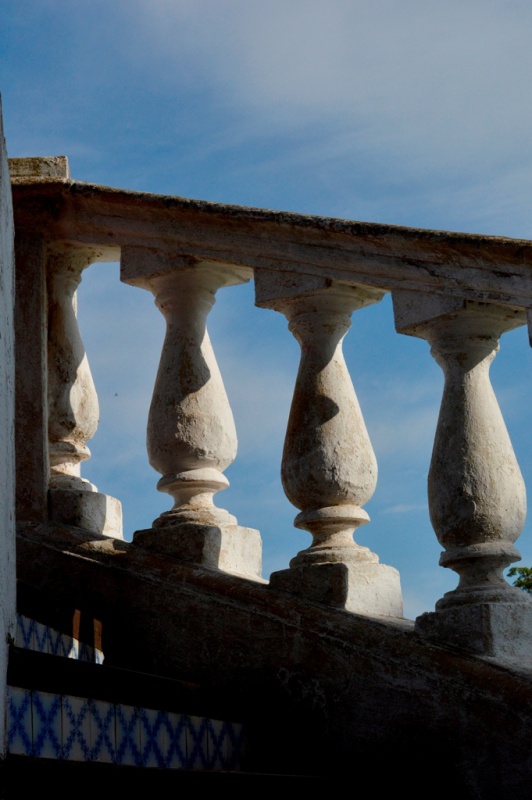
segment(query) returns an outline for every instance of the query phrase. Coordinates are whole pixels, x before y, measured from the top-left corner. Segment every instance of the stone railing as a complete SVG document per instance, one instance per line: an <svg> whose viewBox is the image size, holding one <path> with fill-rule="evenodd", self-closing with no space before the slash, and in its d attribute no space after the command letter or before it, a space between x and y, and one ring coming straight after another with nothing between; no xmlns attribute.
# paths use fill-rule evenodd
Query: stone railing
<svg viewBox="0 0 532 800"><path fill-rule="evenodd" d="M341 351L352 313L392 292L397 332L427 339L446 377L429 478L429 507L436 535L444 550L439 563L458 572L460 584L415 622L419 634L484 655L515 656L532 653L532 599L503 580L503 569L520 557L514 543L523 529L526 509L524 485L488 375L502 333L523 324L532 305L532 246L529 242L314 218L111 189L71 181L66 159L14 159L11 163L16 236L17 308L17 519L24 522L51 522L121 538L120 504L80 477L80 463L90 456L87 445L97 425L97 399L76 320L76 290L83 268L96 261L120 261L122 281L151 291L168 325L148 421L148 458L159 475L158 489L171 495L174 505L146 530L136 532L133 544L188 563L260 581L261 547L259 531L240 526L233 514L214 505L213 496L228 485L223 472L237 455L235 425L205 324L218 289L255 278L256 305L282 312L301 347L301 358L283 453L282 482L288 498L299 511L294 524L311 532L312 544L293 558L288 569L272 574L269 588L338 608L383 618L403 615L398 572L353 540L353 531L370 520L364 508L376 488L376 459Z"/></svg>

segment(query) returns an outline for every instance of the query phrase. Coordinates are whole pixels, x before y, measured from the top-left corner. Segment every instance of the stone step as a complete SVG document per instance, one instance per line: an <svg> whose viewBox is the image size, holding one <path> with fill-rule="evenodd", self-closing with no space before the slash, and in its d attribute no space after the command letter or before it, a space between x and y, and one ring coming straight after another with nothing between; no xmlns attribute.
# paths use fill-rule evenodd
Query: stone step
<svg viewBox="0 0 532 800"><path fill-rule="evenodd" d="M0 799L19 797L24 788L33 791L36 778L42 780L43 787L52 782L56 790L67 782L70 787L77 787L76 793L79 797L79 787L85 785L90 790L90 785L99 798L115 797L118 785L121 791L133 790L137 792L145 790L152 792L167 789L207 789L212 786L231 788L232 797L249 797L249 791L252 785L269 786L284 781L291 783L303 782L307 784L311 781L320 786L324 779L318 776L226 771L196 771L161 769L143 769L93 762L72 762L9 755L0 767Z"/></svg>

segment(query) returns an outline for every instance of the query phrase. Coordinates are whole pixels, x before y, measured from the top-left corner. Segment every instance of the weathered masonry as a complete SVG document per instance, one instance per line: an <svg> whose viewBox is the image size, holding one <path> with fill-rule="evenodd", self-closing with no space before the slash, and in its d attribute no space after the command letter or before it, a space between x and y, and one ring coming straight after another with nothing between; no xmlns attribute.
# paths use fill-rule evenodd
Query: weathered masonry
<svg viewBox="0 0 532 800"><path fill-rule="evenodd" d="M532 303L532 246L531 242L316 218L112 189L71 180L65 157L11 160L15 242L15 409L17 626L8 584L14 580L13 548L4 546L5 614L12 641L5 656L7 705L4 770L55 770L121 768L159 780L189 780L191 775L328 780L368 764L382 772L381 789L424 786L423 764L441 784L467 798L510 797L532 782L532 599L503 580L503 570L520 557L515 546L526 517L525 487L488 374L502 334L526 322ZM443 551L440 563L458 573L459 585L413 623L403 618L399 573L354 540L377 482L375 457L342 352L342 341L355 311L380 300L391 291L397 332L426 339L446 378L428 482L431 519ZM284 491L298 511L294 524L312 533L312 544L266 582L261 576L261 538L212 500L227 483L224 472L236 457L237 432L207 330L207 317L218 289L254 279L257 305L284 314L302 350L281 468ZM148 421L148 460L161 477L156 488L171 495L174 506L128 542L123 539L120 501L96 490L80 473L98 420L97 396L76 319L76 291L84 269L96 261L120 261L122 281L151 291L168 325ZM9 218L9 196L3 179L3 218Z"/></svg>

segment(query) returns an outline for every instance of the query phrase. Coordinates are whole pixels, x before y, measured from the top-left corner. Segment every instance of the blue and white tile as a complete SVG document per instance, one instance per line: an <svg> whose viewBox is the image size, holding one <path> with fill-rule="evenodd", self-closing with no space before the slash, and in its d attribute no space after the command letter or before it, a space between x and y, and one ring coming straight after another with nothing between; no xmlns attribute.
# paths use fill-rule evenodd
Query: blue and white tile
<svg viewBox="0 0 532 800"><path fill-rule="evenodd" d="M242 723L226 722L227 769L238 771L242 769L243 762L245 755L245 727Z"/></svg>
<svg viewBox="0 0 532 800"><path fill-rule="evenodd" d="M186 715L175 713L165 713L163 721L165 730L166 744L166 766L173 769L187 769L187 731L188 719Z"/></svg>
<svg viewBox="0 0 532 800"><path fill-rule="evenodd" d="M116 760L117 749L116 744L116 705L105 701L90 700L90 716L91 738L90 760L95 761L109 763L114 763Z"/></svg>
<svg viewBox="0 0 532 800"><path fill-rule="evenodd" d="M214 770L227 769L227 746L228 740L226 723L218 720L209 720L207 722L207 739L208 769Z"/></svg>
<svg viewBox="0 0 532 800"><path fill-rule="evenodd" d="M139 711L136 707L121 705L116 705L116 763L123 765L129 765L140 766L141 762L140 743L140 718Z"/></svg>
<svg viewBox="0 0 532 800"><path fill-rule="evenodd" d="M33 752L32 707L31 691L27 689L7 686L7 710L8 714L7 721L8 752L13 754L30 756Z"/></svg>
<svg viewBox="0 0 532 800"><path fill-rule="evenodd" d="M33 753L36 757L57 759L62 757L62 704L60 695L34 691L32 695L33 741Z"/></svg>
<svg viewBox="0 0 532 800"><path fill-rule="evenodd" d="M17 614L17 628L15 640L16 647L32 650L34 647L34 634L35 624L34 620L19 614Z"/></svg>
<svg viewBox="0 0 532 800"><path fill-rule="evenodd" d="M142 766L147 767L152 767L163 768L167 766L168 758L168 742L166 720L166 712L149 709L139 709L140 723L140 738L141 760Z"/></svg>
<svg viewBox="0 0 532 800"><path fill-rule="evenodd" d="M78 646L78 660L93 663L94 663L95 659L95 653L94 648L90 645L84 642L79 641Z"/></svg>
<svg viewBox="0 0 532 800"><path fill-rule="evenodd" d="M66 760L83 761L88 760L90 749L90 728L89 703L87 699L68 696L63 696L62 703L63 734L62 743L62 758Z"/></svg>
<svg viewBox="0 0 532 800"><path fill-rule="evenodd" d="M64 759L74 761L95 761L147 767L196 770L241 769L244 755L245 731L241 724L114 704L105 702L8 687L8 752L45 758Z"/></svg>
<svg viewBox="0 0 532 800"><path fill-rule="evenodd" d="M79 658L79 641L73 637L70 644L70 650L68 656L68 658L76 660L80 659Z"/></svg>
<svg viewBox="0 0 532 800"><path fill-rule="evenodd" d="M92 663L103 664L104 660L104 655L102 651L59 631L20 614L17 614L17 622L15 642L16 646L26 649L73 659L87 661Z"/></svg>
<svg viewBox="0 0 532 800"><path fill-rule="evenodd" d="M200 770L207 768L208 762L207 727L207 719L193 716L187 716L187 768Z"/></svg>
<svg viewBox="0 0 532 800"><path fill-rule="evenodd" d="M53 629L49 629L48 642L48 652L52 655L68 658L72 648L72 637Z"/></svg>
<svg viewBox="0 0 532 800"><path fill-rule="evenodd" d="M42 653L49 653L51 639L51 635L49 627L39 622L35 622L34 627L34 641L33 650Z"/></svg>

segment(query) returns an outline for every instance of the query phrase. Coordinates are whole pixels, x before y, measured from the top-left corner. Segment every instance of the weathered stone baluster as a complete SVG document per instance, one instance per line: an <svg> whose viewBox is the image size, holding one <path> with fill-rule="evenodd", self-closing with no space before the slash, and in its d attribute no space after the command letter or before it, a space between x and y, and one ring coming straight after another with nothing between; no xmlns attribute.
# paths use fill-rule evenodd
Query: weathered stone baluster
<svg viewBox="0 0 532 800"><path fill-rule="evenodd" d="M97 396L77 321L77 291L82 271L94 259L89 252L64 248L50 251L47 263L48 320L48 424L50 479L50 516L52 520L112 536L122 537L122 524L121 505L117 499L98 493L94 485L80 476L81 463L91 457L86 443L95 435L99 419L99 409Z"/></svg>
<svg viewBox="0 0 532 800"><path fill-rule="evenodd" d="M458 586L437 602L435 612L423 614L416 620L416 628L421 633L488 656L532 654L532 601L525 593L509 585L503 578L502 570L521 556L513 544L522 531L526 514L525 488L503 418L489 379L489 367L499 348L498 341L501 334L525 323L524 312L507 307L413 292L394 292L395 322L398 331L426 339L432 345L431 353L444 371L445 383L433 451L428 483L430 515L438 540L445 549L439 563L456 571L460 578Z"/></svg>
<svg viewBox="0 0 532 800"><path fill-rule="evenodd" d="M222 472L235 460L237 440L233 417L206 327L206 318L214 303L216 289L249 280L249 271L210 263L194 264L192 260L129 247L122 251L122 280L150 290L167 323L167 329L149 415L147 441L150 464L162 475L156 488L171 495L174 501L173 508L154 521L152 529L136 532L134 539L136 544L169 553L183 561L257 578L261 572L261 544L259 531L239 526L234 515L214 505L213 495L230 484Z"/></svg>
<svg viewBox="0 0 532 800"><path fill-rule="evenodd" d="M290 569L271 574L271 586L360 613L402 616L402 600L398 572L393 568L378 563L378 557L367 548L355 544L352 531L370 520L362 507L373 495L377 479L377 463L342 352L342 341L349 327L351 311L379 301L384 293L370 288L344 286L324 279L271 273L260 270L256 272L257 305L275 309L285 314L289 321L289 327L301 346L301 358L287 430L282 465L282 480L287 497L300 511L295 520L295 526L309 531L313 538L312 545L290 561Z"/></svg>

